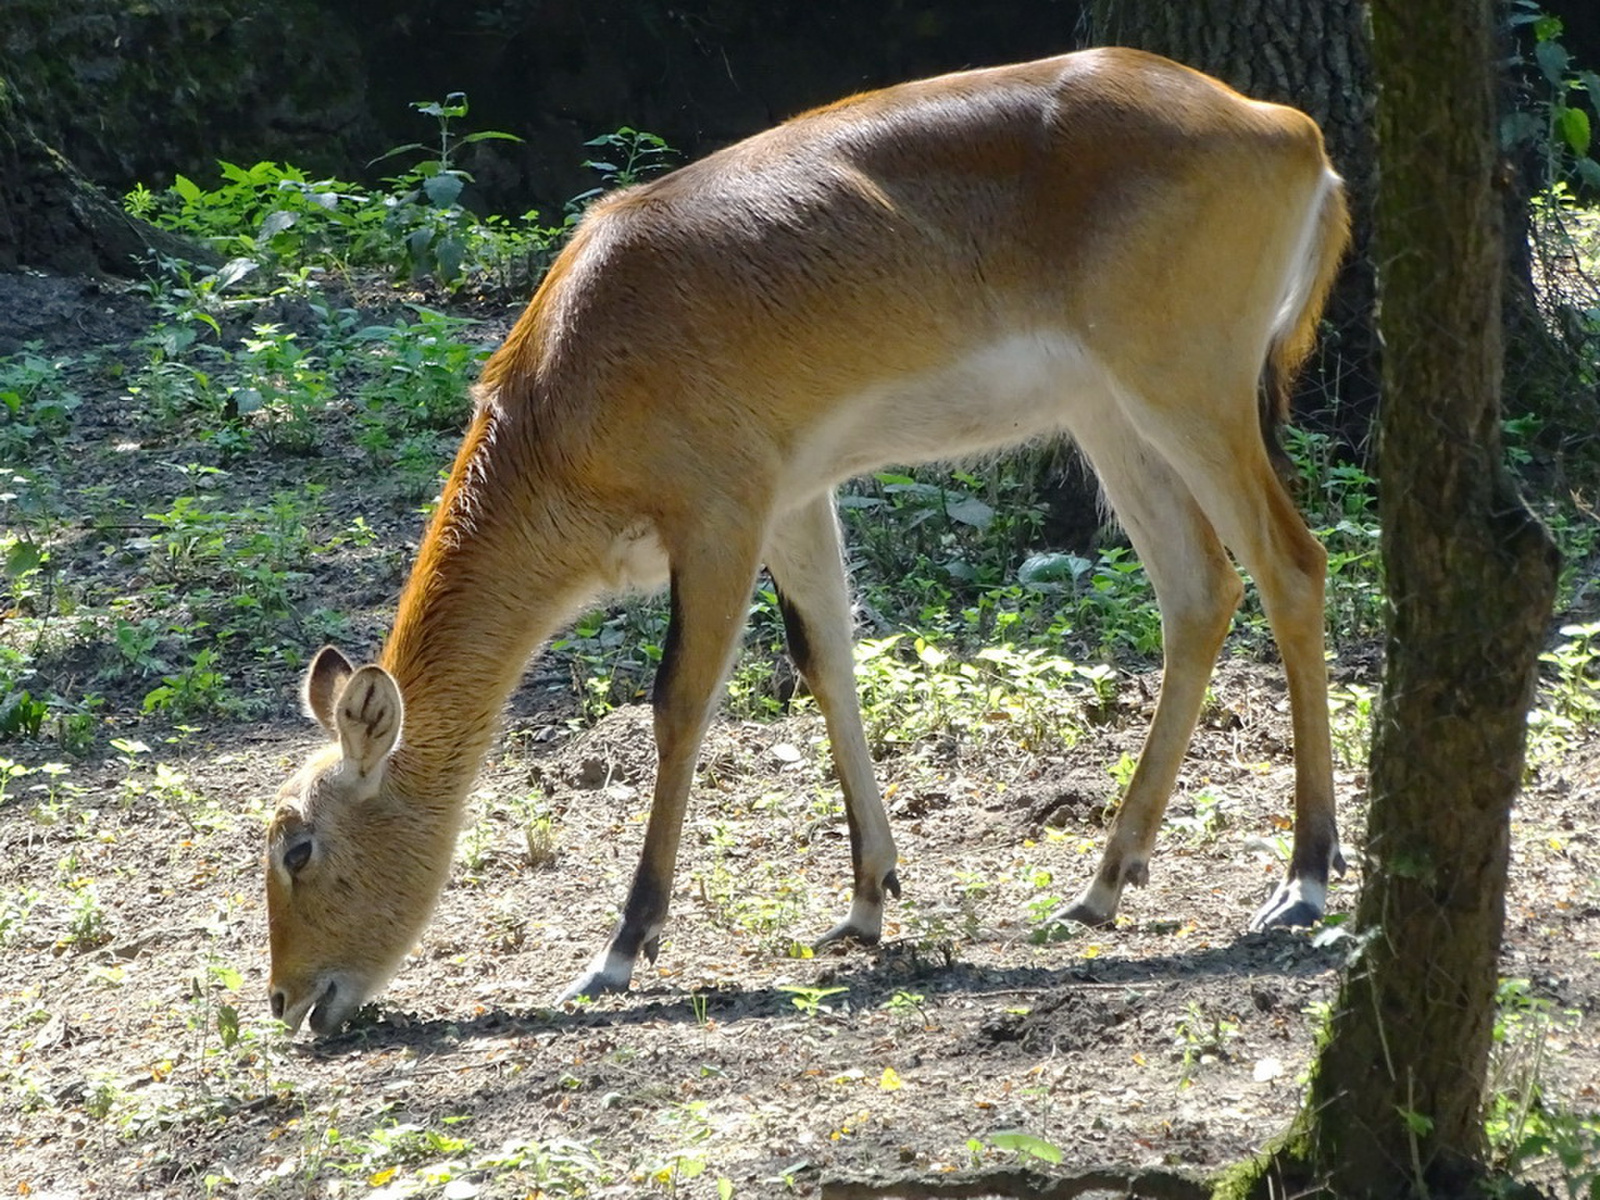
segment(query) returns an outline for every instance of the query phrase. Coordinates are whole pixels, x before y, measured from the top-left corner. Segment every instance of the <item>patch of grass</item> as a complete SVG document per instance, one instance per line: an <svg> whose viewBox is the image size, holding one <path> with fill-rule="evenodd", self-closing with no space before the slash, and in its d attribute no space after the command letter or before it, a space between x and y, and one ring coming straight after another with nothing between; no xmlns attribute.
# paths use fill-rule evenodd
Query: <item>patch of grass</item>
<svg viewBox="0 0 1600 1200"><path fill-rule="evenodd" d="M1178 1021L1172 1041L1174 1057L1180 1062L1179 1089L1193 1086L1200 1068L1220 1060L1226 1060L1229 1054L1228 1045L1239 1037L1239 1021L1231 1015L1208 1011L1197 1002L1191 1002L1184 1015Z"/></svg>
<svg viewBox="0 0 1600 1200"><path fill-rule="evenodd" d="M1377 695L1376 689L1361 684L1351 683L1330 688L1329 697L1331 732L1335 761L1348 769L1357 769L1366 765L1370 752Z"/></svg>
<svg viewBox="0 0 1600 1200"><path fill-rule="evenodd" d="M1562 626L1560 633L1564 640L1551 650L1540 655L1540 661L1551 669L1529 718L1528 763L1533 768L1559 762L1573 743L1600 721L1600 622Z"/></svg>
<svg viewBox="0 0 1600 1200"><path fill-rule="evenodd" d="M1547 1055L1565 1039L1581 1033L1582 1013L1559 1010L1551 1001L1537 995L1527 979L1502 979L1497 999L1498 1009L1488 1083L1486 1123L1493 1162L1512 1177L1557 1184L1567 1200L1587 1200L1600 1192L1600 1112L1584 1112L1568 1106L1547 1093L1544 1078Z"/></svg>
<svg viewBox="0 0 1600 1200"><path fill-rule="evenodd" d="M643 700L660 662L667 629L668 611L664 597L633 600L614 610L594 610L578 620L566 636L551 643L549 651L569 663L582 721L592 723L619 705Z"/></svg>
<svg viewBox="0 0 1600 1200"><path fill-rule="evenodd" d="M46 355L39 341L27 343L21 352L0 358L0 464L19 466L51 451L70 429L73 414L82 401L73 377L80 364L70 356Z"/></svg>
<svg viewBox="0 0 1600 1200"><path fill-rule="evenodd" d="M1037 650L1021 650L1003 643L978 650L970 660L961 660L925 638L895 634L885 638L860 640L856 649L857 677L868 738L876 753L942 738L980 742L999 735L1022 751L1073 744L1081 733L1085 703L1100 704L1111 686L1104 671Z"/></svg>
<svg viewBox="0 0 1600 1200"><path fill-rule="evenodd" d="M405 457L406 449L421 435L459 431L469 415L471 405L467 386L492 348L466 340L466 334L477 322L413 305L417 320L398 319L388 325L371 325L355 332L352 338L366 350L365 375L357 396L361 423L355 439L375 462L386 463ZM420 444L436 453L440 448L424 436Z"/></svg>
<svg viewBox="0 0 1600 1200"><path fill-rule="evenodd" d="M788 951L797 921L806 909L809 895L803 883L796 878L790 864L766 859L753 863L747 859L731 860L722 857L710 867L693 875L693 885L711 920L723 928L753 937L771 953L782 954Z"/></svg>

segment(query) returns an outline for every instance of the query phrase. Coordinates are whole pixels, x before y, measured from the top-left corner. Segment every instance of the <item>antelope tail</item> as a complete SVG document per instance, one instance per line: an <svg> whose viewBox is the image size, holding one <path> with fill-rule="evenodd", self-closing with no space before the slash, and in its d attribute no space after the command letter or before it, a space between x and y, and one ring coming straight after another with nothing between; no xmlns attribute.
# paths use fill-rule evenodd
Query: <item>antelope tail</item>
<svg viewBox="0 0 1600 1200"><path fill-rule="evenodd" d="M1259 398L1261 433L1269 455L1279 475L1287 481L1292 477L1292 466L1279 441L1279 429L1289 419L1291 385L1315 343L1319 320L1349 243L1349 211L1342 180L1330 171L1324 174L1295 256L1293 270L1263 366Z"/></svg>

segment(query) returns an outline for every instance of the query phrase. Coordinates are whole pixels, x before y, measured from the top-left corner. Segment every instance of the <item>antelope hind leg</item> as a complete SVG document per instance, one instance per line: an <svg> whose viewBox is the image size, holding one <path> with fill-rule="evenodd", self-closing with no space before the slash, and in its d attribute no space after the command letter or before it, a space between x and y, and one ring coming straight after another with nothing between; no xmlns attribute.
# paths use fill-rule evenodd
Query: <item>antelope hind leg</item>
<svg viewBox="0 0 1600 1200"><path fill-rule="evenodd" d="M1156 449L1126 425L1119 429L1109 423L1079 435L1079 444L1095 465L1109 500L1153 583L1162 620L1164 671L1157 705L1137 766L1121 804L1095 876L1073 903L1053 914L1052 921L1071 920L1094 927L1111 923L1126 885L1145 885L1162 817L1192 734L1217 655L1243 588L1212 525L1186 485Z"/></svg>
<svg viewBox="0 0 1600 1200"><path fill-rule="evenodd" d="M1258 443L1251 443L1251 454L1236 454L1237 470L1231 481L1197 475L1190 483L1222 539L1255 582L1283 662L1289 693L1295 773L1293 849L1285 878L1250 921L1250 928L1312 925L1324 915L1330 871L1344 872L1335 816L1324 641L1324 599L1326 552L1307 526Z"/></svg>

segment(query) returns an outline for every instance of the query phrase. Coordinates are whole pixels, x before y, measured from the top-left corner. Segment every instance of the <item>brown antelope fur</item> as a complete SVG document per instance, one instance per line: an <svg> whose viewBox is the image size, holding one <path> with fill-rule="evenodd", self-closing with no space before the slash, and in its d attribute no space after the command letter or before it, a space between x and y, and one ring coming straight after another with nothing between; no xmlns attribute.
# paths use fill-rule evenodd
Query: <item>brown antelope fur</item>
<svg viewBox="0 0 1600 1200"><path fill-rule="evenodd" d="M697 752L743 628L753 581L764 563L775 579L793 653L823 712L846 802L855 876L851 912L826 938L878 939L886 893L898 894L895 848L875 783L854 693L850 604L832 495L841 480L887 465L966 456L1068 433L1092 462L1159 595L1165 644L1165 681L1147 741L1095 877L1061 917L1108 923L1127 883L1144 883L1158 825L1242 585L1228 554L1257 581L1287 670L1296 750L1295 845L1287 876L1255 924L1305 924L1320 914L1337 852L1323 654L1323 554L1275 475L1268 451L1286 380L1306 354L1347 237L1344 196L1313 121L1291 109L1250 101L1207 77L1145 53L1107 49L921 81L840 101L594 205L477 385L477 410L405 592L380 664L356 668L327 648L307 672L306 702L332 739L282 790L266 853L274 1013L326 1035L382 985L420 935L446 879L467 791L495 732L499 710L533 652L600 594L670 584L673 613L654 699L659 771L640 863L617 929L567 995L627 988L639 952L655 957Z"/></svg>

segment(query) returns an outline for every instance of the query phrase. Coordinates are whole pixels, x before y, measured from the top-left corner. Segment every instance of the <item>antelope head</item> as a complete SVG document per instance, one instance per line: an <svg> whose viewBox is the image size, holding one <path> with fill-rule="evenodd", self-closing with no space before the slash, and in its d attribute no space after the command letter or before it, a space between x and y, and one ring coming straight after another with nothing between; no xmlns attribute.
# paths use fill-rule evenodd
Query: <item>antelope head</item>
<svg viewBox="0 0 1600 1200"><path fill-rule="evenodd" d="M440 860L428 822L420 821L394 777L393 758L401 739L405 707L395 679L379 665L356 668L338 651L327 646L315 656L304 681L305 706L331 737L282 787L267 836L266 877L271 964L270 995L272 1013L294 1031L307 1016L316 1035L334 1034L365 1000L386 983L414 943L430 915L449 865L448 847Z"/></svg>

